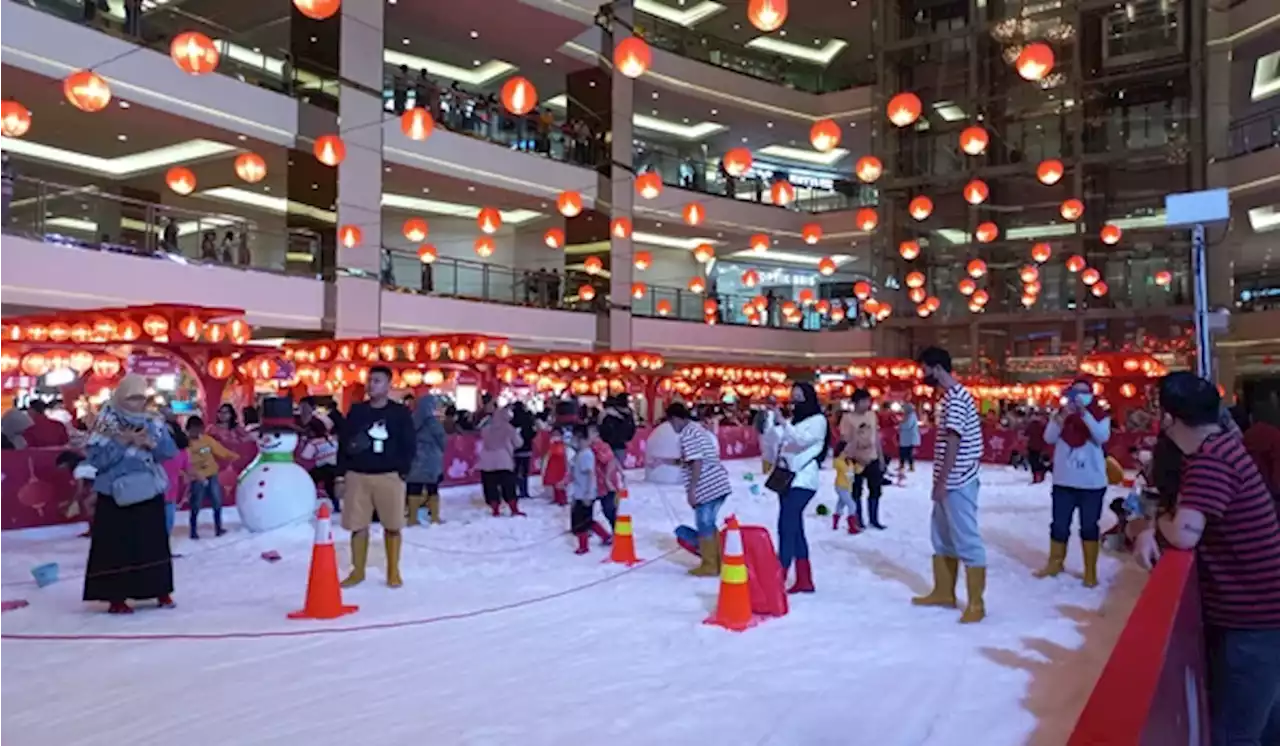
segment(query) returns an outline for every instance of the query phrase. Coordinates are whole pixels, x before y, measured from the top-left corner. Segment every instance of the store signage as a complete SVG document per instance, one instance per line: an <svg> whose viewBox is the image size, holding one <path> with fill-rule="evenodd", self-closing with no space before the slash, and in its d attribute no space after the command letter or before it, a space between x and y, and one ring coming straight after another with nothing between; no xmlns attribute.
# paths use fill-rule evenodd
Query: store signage
<svg viewBox="0 0 1280 746"><path fill-rule="evenodd" d="M127 372L136 373L145 377L152 378L167 375L173 375L179 373L179 365L177 361L168 357L155 355L131 354L128 358L126 365Z"/></svg>

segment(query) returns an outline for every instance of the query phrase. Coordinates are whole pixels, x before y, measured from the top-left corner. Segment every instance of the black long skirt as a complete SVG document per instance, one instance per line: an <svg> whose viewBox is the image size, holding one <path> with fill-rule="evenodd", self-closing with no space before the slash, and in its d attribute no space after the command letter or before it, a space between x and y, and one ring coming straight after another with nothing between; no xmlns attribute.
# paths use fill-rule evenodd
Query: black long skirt
<svg viewBox="0 0 1280 746"><path fill-rule="evenodd" d="M84 601L122 601L130 599L153 599L173 593L173 570L165 519L165 504L162 496L122 508L109 495L99 494L93 526L83 596Z"/></svg>

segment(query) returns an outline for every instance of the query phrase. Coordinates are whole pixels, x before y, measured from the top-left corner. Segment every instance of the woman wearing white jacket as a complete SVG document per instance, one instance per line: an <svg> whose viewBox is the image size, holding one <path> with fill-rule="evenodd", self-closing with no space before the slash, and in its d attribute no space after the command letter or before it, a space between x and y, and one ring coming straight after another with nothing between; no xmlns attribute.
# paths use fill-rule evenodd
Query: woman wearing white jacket
<svg viewBox="0 0 1280 746"><path fill-rule="evenodd" d="M779 559L785 573L789 570L794 558L796 567L796 580L789 593L814 593L808 546L803 521L804 510L818 489L820 466L827 453L829 442L829 424L822 412L813 386L808 383L796 383L792 391L793 418L790 422L779 419L781 431L778 464L794 473L789 489L780 495L779 521L778 525Z"/></svg>

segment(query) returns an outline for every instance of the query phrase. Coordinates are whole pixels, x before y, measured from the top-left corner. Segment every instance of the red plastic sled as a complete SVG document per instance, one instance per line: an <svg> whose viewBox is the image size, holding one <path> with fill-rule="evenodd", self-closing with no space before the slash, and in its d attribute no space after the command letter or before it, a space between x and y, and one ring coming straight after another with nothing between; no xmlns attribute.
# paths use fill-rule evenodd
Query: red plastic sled
<svg viewBox="0 0 1280 746"><path fill-rule="evenodd" d="M788 613L788 599L785 588L785 576L779 561L768 530L759 526L741 526L740 531L742 537L749 581L749 588L753 615L782 616ZM725 530L720 535L722 550L725 542Z"/></svg>

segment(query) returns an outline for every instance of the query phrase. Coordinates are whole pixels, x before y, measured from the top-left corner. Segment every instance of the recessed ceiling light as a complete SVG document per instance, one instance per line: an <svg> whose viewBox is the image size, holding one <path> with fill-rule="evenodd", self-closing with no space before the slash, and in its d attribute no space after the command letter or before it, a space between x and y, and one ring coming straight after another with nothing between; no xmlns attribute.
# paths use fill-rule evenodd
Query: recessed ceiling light
<svg viewBox="0 0 1280 746"><path fill-rule="evenodd" d="M238 136L238 140L241 141L247 141L247 136L246 136L242 134Z"/></svg>
<svg viewBox="0 0 1280 746"><path fill-rule="evenodd" d="M428 187L423 187L422 190L423 194L428 193L430 192L430 188Z"/></svg>
<svg viewBox="0 0 1280 746"><path fill-rule="evenodd" d="M318 185L317 183L313 183L310 187L314 190L318 190Z"/></svg>
<svg viewBox="0 0 1280 746"><path fill-rule="evenodd" d="M123 109L128 109L132 105L128 101L124 100L119 100L119 107Z"/></svg>
<svg viewBox="0 0 1280 746"><path fill-rule="evenodd" d="M402 44L405 45L409 45L410 43L410 39L408 38L403 38L402 40Z"/></svg>
<svg viewBox="0 0 1280 746"><path fill-rule="evenodd" d="M470 38L475 39L479 38L479 33L475 30L471 30L470 33Z"/></svg>
<svg viewBox="0 0 1280 746"><path fill-rule="evenodd" d="M774 123L770 121L766 123L767 128L771 128L775 125L772 124Z"/></svg>
<svg viewBox="0 0 1280 746"><path fill-rule="evenodd" d="M718 109L716 109L712 108L710 113L713 115L713 116L718 114Z"/></svg>
<svg viewBox="0 0 1280 746"><path fill-rule="evenodd" d="M741 25L737 23L733 24L733 30L739 30L741 29Z"/></svg>
<svg viewBox="0 0 1280 746"><path fill-rule="evenodd" d="M685 117L681 120L686 124L690 122L688 121L690 121L688 117Z"/></svg>
<svg viewBox="0 0 1280 746"><path fill-rule="evenodd" d="M316 43L317 41L317 37L315 36L311 36L310 38L310 42L312 43Z"/></svg>
<svg viewBox="0 0 1280 746"><path fill-rule="evenodd" d="M592 81L589 81L589 87L593 87L592 88L596 87L596 83L593 79Z"/></svg>
<svg viewBox="0 0 1280 746"><path fill-rule="evenodd" d="M468 187L468 191L471 192L477 191L474 185L469 185Z"/></svg>
<svg viewBox="0 0 1280 746"><path fill-rule="evenodd" d="M390 166L386 166L385 168L384 166L384 172L389 173L390 173L392 169L391 168Z"/></svg>
<svg viewBox="0 0 1280 746"><path fill-rule="evenodd" d="M473 66L478 67L482 64L480 60L473 60Z"/></svg>
<svg viewBox="0 0 1280 746"><path fill-rule="evenodd" d="M268 192L269 193L271 191L270 186L264 186L263 188L264 192Z"/></svg>
<svg viewBox="0 0 1280 746"><path fill-rule="evenodd" d="M388 0L388 4L393 5L397 4L397 0Z"/></svg>
<svg viewBox="0 0 1280 746"><path fill-rule="evenodd" d="M748 142L748 138L746 137L742 137L744 138L741 138L742 143L746 143Z"/></svg>
<svg viewBox="0 0 1280 746"><path fill-rule="evenodd" d="M659 98L659 93L655 91L655 92L652 93L652 97L655 101Z"/></svg>
<svg viewBox="0 0 1280 746"><path fill-rule="evenodd" d="M261 48L259 47L254 47L253 50L256 53L261 53Z"/></svg>
<svg viewBox="0 0 1280 746"><path fill-rule="evenodd" d="M552 64L552 59L548 57L549 58L544 58L544 64Z"/></svg>
<svg viewBox="0 0 1280 746"><path fill-rule="evenodd" d="M787 36L786 35L786 31L787 30L783 29L779 31L779 35L783 37Z"/></svg>
<svg viewBox="0 0 1280 746"><path fill-rule="evenodd" d="M651 112L652 116L657 116L658 114L658 110L656 109L651 110Z"/></svg>
<svg viewBox="0 0 1280 746"><path fill-rule="evenodd" d="M293 160L292 159L288 159L290 160L287 160L287 165L291 166L295 165Z"/></svg>
<svg viewBox="0 0 1280 746"><path fill-rule="evenodd" d="M663 227L663 223L659 222L655 222L655 227L659 228Z"/></svg>
<svg viewBox="0 0 1280 746"><path fill-rule="evenodd" d="M118 134L117 136L117 140L122 142L127 141L128 137L124 134Z"/></svg>
<svg viewBox="0 0 1280 746"><path fill-rule="evenodd" d="M818 46L821 46L821 41L818 39L814 39L814 44Z"/></svg>
<svg viewBox="0 0 1280 746"><path fill-rule="evenodd" d="M858 5L858 0L851 0L850 3L851 7L855 7L855 9Z"/></svg>

